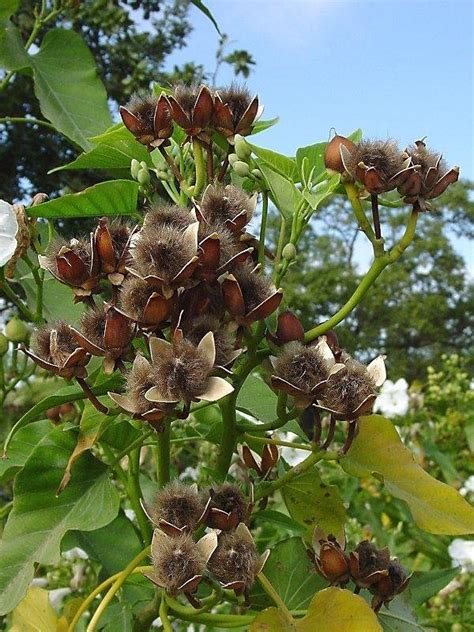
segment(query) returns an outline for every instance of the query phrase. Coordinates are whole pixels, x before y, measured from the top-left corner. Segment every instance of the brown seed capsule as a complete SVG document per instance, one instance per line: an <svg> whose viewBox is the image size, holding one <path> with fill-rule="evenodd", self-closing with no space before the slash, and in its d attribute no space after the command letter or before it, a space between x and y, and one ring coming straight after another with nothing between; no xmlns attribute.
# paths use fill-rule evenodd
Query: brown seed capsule
<svg viewBox="0 0 474 632"><path fill-rule="evenodd" d="M263 109L259 107L259 101L257 96L252 98L247 89L233 84L229 87L218 91L215 96L213 123L213 127L226 138L231 143L233 143L235 134L239 134L243 136L250 134L253 126L260 115Z"/></svg>
<svg viewBox="0 0 474 632"><path fill-rule="evenodd" d="M174 121L186 132L188 139L198 137L203 140L207 141L209 137L206 131L210 125L214 109L214 99L207 86L189 86L179 85L174 88L174 93L168 97Z"/></svg>
<svg viewBox="0 0 474 632"><path fill-rule="evenodd" d="M271 444L264 444L261 456L255 452L246 444L238 444L238 452L240 457L247 467L256 471L262 477L266 477L278 461L280 454L278 446Z"/></svg>
<svg viewBox="0 0 474 632"><path fill-rule="evenodd" d="M235 485L225 483L214 489L210 489L209 494L211 501L206 519L207 526L223 530L234 530L240 522L246 522L252 509L252 502L247 500L239 488Z"/></svg>
<svg viewBox="0 0 474 632"><path fill-rule="evenodd" d="M324 162L327 169L340 173L344 173L345 167L341 155L341 145L344 145L348 150L350 152L354 151L355 145L352 141L345 137L336 134L328 144L325 151L324 158Z"/></svg>
<svg viewBox="0 0 474 632"><path fill-rule="evenodd" d="M143 573L157 585L165 589L172 597L182 593L189 597L194 593L203 577L207 564L217 545L217 537L215 533L209 533L196 543L188 533L173 537L168 536L160 530L155 529L151 549L154 569L150 572ZM189 599L193 605L200 606L197 600Z"/></svg>
<svg viewBox="0 0 474 632"><path fill-rule="evenodd" d="M156 337L150 338L150 349L153 367L156 372L156 385L145 394L147 399L158 404L183 402L188 403L194 400L215 401L234 391L232 385L219 377L210 376L215 360L215 347L213 334L209 331L199 343L197 347L187 340L175 340L171 343Z"/></svg>
<svg viewBox="0 0 474 632"><path fill-rule="evenodd" d="M151 204L149 209L145 215L143 225L143 229L153 228L158 229L164 227L171 227L182 231L190 225L195 219L189 210L176 205L155 204Z"/></svg>
<svg viewBox="0 0 474 632"><path fill-rule="evenodd" d="M259 556L253 538L245 524L240 523L234 531L220 534L217 547L209 561L209 570L225 589L233 589L238 595L248 590L254 582L256 577L262 570L269 553Z"/></svg>
<svg viewBox="0 0 474 632"><path fill-rule="evenodd" d="M129 352L130 344L134 334L134 330L129 319L112 305L103 305L85 313L81 320L81 330L72 329L78 344L90 354L104 357L103 367L104 373L111 373L119 366L123 357Z"/></svg>
<svg viewBox="0 0 474 632"><path fill-rule="evenodd" d="M121 106L119 110L124 124L127 128L136 138L139 142L152 148L158 147L166 141L172 134L173 128L170 104L164 94L157 97L151 95L142 97L135 94L126 106Z"/></svg>
<svg viewBox="0 0 474 632"><path fill-rule="evenodd" d="M236 242L233 235L222 222L215 221L210 223L206 222L200 222L199 233L199 245L198 252L199 264L193 275L196 278L208 281L212 281L227 271L232 270L248 260L253 251L253 247L243 249Z"/></svg>
<svg viewBox="0 0 474 632"><path fill-rule="evenodd" d="M349 558L341 545L334 536L330 534L325 538L319 540L318 545L318 553L313 556L317 572L321 575L332 585L339 585L343 587L348 583L350 577L349 566Z"/></svg>
<svg viewBox="0 0 474 632"><path fill-rule="evenodd" d="M184 532L193 532L199 525L203 519L206 508L200 496L196 485L187 485L176 480L170 483L156 494L153 504L149 507L145 507L146 512L152 522L170 536L179 535Z"/></svg>
<svg viewBox="0 0 474 632"><path fill-rule="evenodd" d="M378 549L369 540L364 540L358 544L354 551L350 555L350 569L351 577L358 589L371 587L369 586L387 575L387 570L390 559L390 554L388 548Z"/></svg>
<svg viewBox="0 0 474 632"><path fill-rule="evenodd" d="M143 279L131 276L124 281L120 294L120 299L119 303L120 309L129 318L139 324L141 328L152 330L165 322L169 317L171 313L171 305L170 300L164 297L152 286Z"/></svg>
<svg viewBox="0 0 474 632"><path fill-rule="evenodd" d="M292 311L287 310L282 312L278 315L276 332L274 333L266 334L272 343L278 346L281 346L293 341L304 342L304 328L297 316Z"/></svg>
<svg viewBox="0 0 474 632"><path fill-rule="evenodd" d="M129 256L129 250L131 238L138 227L132 229L125 223L118 221L113 221L110 225L108 219L104 217L99 220L99 224L94 233L94 244L98 259L98 263L101 273L106 274L108 278L113 285L120 285L124 278L126 271L126 266Z"/></svg>
<svg viewBox="0 0 474 632"><path fill-rule="evenodd" d="M46 325L34 331L31 340L31 350L22 347L23 352L31 358L38 366L67 379L74 377L86 377L86 366L90 359L91 355L78 344L69 325L61 320L53 325Z"/></svg>
<svg viewBox="0 0 474 632"><path fill-rule="evenodd" d="M404 591L407 588L410 578L398 561L395 559L389 562L387 566L387 574L371 584L369 587L370 592L374 595L372 601L372 608L378 613L383 604L388 607L389 602L397 595Z"/></svg>
<svg viewBox="0 0 474 632"><path fill-rule="evenodd" d="M182 327L184 332L185 338L195 345L208 333L212 332L214 336L216 354L215 361L215 366L225 367L229 365L241 354L241 350L235 350L230 336L224 328L221 322L215 317L211 315L203 315L196 318L191 317L188 322L183 323Z"/></svg>
<svg viewBox="0 0 474 632"><path fill-rule="evenodd" d="M203 219L207 222L223 222L227 228L234 233L240 233L251 219L255 210L257 199L256 195L250 196L240 189L232 185L222 186L212 185L208 185L204 193L201 201L197 208Z"/></svg>

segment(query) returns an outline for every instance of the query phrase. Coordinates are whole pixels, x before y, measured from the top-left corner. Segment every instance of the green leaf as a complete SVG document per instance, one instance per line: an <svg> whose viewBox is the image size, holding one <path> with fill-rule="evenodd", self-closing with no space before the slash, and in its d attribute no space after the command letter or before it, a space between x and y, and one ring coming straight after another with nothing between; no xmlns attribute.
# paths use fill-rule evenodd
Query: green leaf
<svg viewBox="0 0 474 632"><path fill-rule="evenodd" d="M459 574L459 568L448 568L446 569L441 569L425 572L416 572L410 581L409 588L410 600L410 604L414 607L421 605L434 596L448 584L455 577Z"/></svg>
<svg viewBox="0 0 474 632"><path fill-rule="evenodd" d="M151 168L153 165L150 154L147 150L144 145L135 140L132 134L121 124L118 127L114 126L101 135L89 139L94 143L94 147L88 151L79 155L75 160L65 165L52 169L49 173L65 170L96 169L124 169L129 170L132 158L140 162L145 161Z"/></svg>
<svg viewBox="0 0 474 632"><path fill-rule="evenodd" d="M359 128L347 136L348 139L357 144L361 141L363 134L363 132L361 128Z"/></svg>
<svg viewBox="0 0 474 632"><path fill-rule="evenodd" d="M112 119L108 108L106 91L97 74L94 57L80 35L71 30L55 29L46 33L38 53L29 57L34 70L35 90L43 115L62 133L85 150L93 147L89 138L111 127Z"/></svg>
<svg viewBox="0 0 474 632"><path fill-rule="evenodd" d="M340 537L344 536L344 525L346 517L346 513L344 505L336 487L325 484L321 479L316 468L313 468L296 477L282 488L282 495L289 513L293 519L307 528L306 535L307 541L311 541L315 525L320 526L325 533Z"/></svg>
<svg viewBox="0 0 474 632"><path fill-rule="evenodd" d="M9 632L55 632L61 629L67 629L67 625L61 628L57 627L59 622L56 613L50 603L48 591L39 587L34 586L29 588L26 595L18 605L12 614L12 626Z"/></svg>
<svg viewBox="0 0 474 632"><path fill-rule="evenodd" d="M336 189L340 183L341 175L339 174L334 174L327 180L315 186L312 191L305 190L303 194L305 198L310 205L313 211L317 210L320 204L326 200Z"/></svg>
<svg viewBox="0 0 474 632"><path fill-rule="evenodd" d="M61 494L71 479L71 472L74 465L82 453L90 449L95 443L107 427L112 423L114 416L105 414L99 411L93 406L91 402L87 401L83 410L79 426L79 433L75 447L69 458L61 481L57 492ZM102 398L101 403L105 403L106 398Z"/></svg>
<svg viewBox="0 0 474 632"><path fill-rule="evenodd" d="M438 464L445 480L448 484L452 484L454 482L462 480L462 477L455 467L449 455L441 452L433 442L427 440L422 442L422 446L426 456L434 461Z"/></svg>
<svg viewBox="0 0 474 632"><path fill-rule="evenodd" d="M288 220L290 220L302 199L302 193L296 188L294 184L278 173L274 171L264 163L260 163L259 168L264 176L270 190L272 200L284 217Z"/></svg>
<svg viewBox="0 0 474 632"><path fill-rule="evenodd" d="M203 0L191 0L192 4L198 8L204 15L206 15L216 28L217 31L221 36L221 32L218 25L216 20L211 12L207 7L202 1Z"/></svg>
<svg viewBox="0 0 474 632"><path fill-rule="evenodd" d="M410 607L406 601L404 594L395 598L390 604L390 610L386 609L379 613L380 621L385 632L427 632L426 628L423 627L417 623L416 618ZM370 596L366 594L368 602L370 600Z"/></svg>
<svg viewBox="0 0 474 632"><path fill-rule="evenodd" d="M137 533L129 519L121 512L111 523L99 529L88 531L73 531L66 534L61 547L63 551L77 546L86 551L90 558L95 560L101 564L103 574L108 577L122 570L140 552L142 545ZM111 543L120 543L120 546L111 546Z"/></svg>
<svg viewBox="0 0 474 632"><path fill-rule="evenodd" d="M30 58L24 48L24 44L18 28L10 21L1 15L4 11L8 14L8 6L5 10L2 6L0 9L0 68L9 71L16 71L30 66Z"/></svg>
<svg viewBox="0 0 474 632"><path fill-rule="evenodd" d="M17 10L19 5L19 0L2 0L2 4L0 7L0 21L6 20L12 16Z"/></svg>
<svg viewBox="0 0 474 632"><path fill-rule="evenodd" d="M270 608L259 614L249 628L249 632L382 632L382 628L375 614L363 598L347 590L331 587L318 592L311 602L306 615L302 618L289 622L278 608Z"/></svg>
<svg viewBox="0 0 474 632"><path fill-rule="evenodd" d="M474 533L474 508L453 488L433 478L415 462L411 453L403 444L392 422L379 415L372 415L359 419L359 432L348 453L340 462L345 471L356 477L365 478L374 473L382 477L388 491L408 504L414 519L419 527L431 533L453 535L460 535Z"/></svg>
<svg viewBox="0 0 474 632"><path fill-rule="evenodd" d="M85 399L85 395L81 388L75 385L67 386L60 389L53 395L49 395L36 404L19 419L10 431L4 445L4 456L7 452L11 442L16 433L22 428L39 417L43 413L50 408L66 403ZM92 389L94 393L99 396L120 387L122 379L118 374L114 374L104 383Z"/></svg>
<svg viewBox="0 0 474 632"><path fill-rule="evenodd" d="M309 559L304 545L299 537L293 537L277 544L273 547L264 569L265 576L290 610L302 610L308 607L315 592L321 589L328 584L314 571L314 566ZM267 595L258 583L252 592L251 601L253 606L259 608L264 607L270 603ZM291 572L285 572L285 569L291 569Z"/></svg>
<svg viewBox="0 0 474 632"><path fill-rule="evenodd" d="M258 120L255 124L252 129L252 136L256 134L260 133L273 126L279 122L279 117L276 117L271 119L265 120Z"/></svg>
<svg viewBox="0 0 474 632"><path fill-rule="evenodd" d="M321 142L309 146L298 148L296 152L296 162L298 171L302 176L304 180L308 180L312 170L313 174L312 178L313 182L326 170L324 162L324 153L328 142ZM307 161L303 162L306 157Z"/></svg>
<svg viewBox="0 0 474 632"><path fill-rule="evenodd" d="M31 424L26 428L21 429L15 436L10 446L7 458L0 459L0 482L11 479L16 473L25 463L33 450L46 434L54 428L53 424L48 420L42 420Z"/></svg>
<svg viewBox="0 0 474 632"><path fill-rule="evenodd" d="M34 573L34 564L54 564L59 560L61 539L69 529L92 530L105 526L117 516L119 505L118 493L110 481L107 468L88 453L83 454L76 464L72 482L62 495L56 497L56 492L66 465L75 444L74 434L56 427L36 447L15 480L13 509L9 516L0 545L0 615L11 611L25 594Z"/></svg>
<svg viewBox="0 0 474 632"><path fill-rule="evenodd" d="M96 184L78 193L67 194L63 196L29 208L27 213L31 217L58 218L91 217L117 215L130 215L136 212L139 184L131 180L113 180Z"/></svg>
<svg viewBox="0 0 474 632"><path fill-rule="evenodd" d="M265 422L270 422L276 419L276 414L277 396L261 378L250 374L245 381L238 395L237 402L237 408L250 414L260 421Z"/></svg>
<svg viewBox="0 0 474 632"><path fill-rule="evenodd" d="M270 167L274 171L292 181L297 180L298 174L296 163L294 159L268 149L262 148L250 143L248 143L254 153ZM258 165L260 168L260 161Z"/></svg>
<svg viewBox="0 0 474 632"><path fill-rule="evenodd" d="M254 514L253 518L257 524L265 525L270 523L282 527L285 532L292 532L298 535L302 535L306 532L306 528L285 514L281 512L273 510L260 510Z"/></svg>

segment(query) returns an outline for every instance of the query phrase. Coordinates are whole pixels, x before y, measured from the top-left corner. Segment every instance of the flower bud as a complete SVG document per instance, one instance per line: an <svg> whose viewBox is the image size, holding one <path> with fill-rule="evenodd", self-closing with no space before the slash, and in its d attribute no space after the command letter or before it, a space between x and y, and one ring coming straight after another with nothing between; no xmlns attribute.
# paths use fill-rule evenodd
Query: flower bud
<svg viewBox="0 0 474 632"><path fill-rule="evenodd" d="M233 167L234 171L241 177L246 177L250 174L250 170L248 164L240 160L238 160L234 162Z"/></svg>
<svg viewBox="0 0 474 632"><path fill-rule="evenodd" d="M251 172L252 175L258 180L262 179L262 172L258 169L252 169Z"/></svg>
<svg viewBox="0 0 474 632"><path fill-rule="evenodd" d="M251 155L252 151L249 145L242 135L238 134L235 137L235 142L234 144L235 148L235 152L240 160L245 161L249 159Z"/></svg>
<svg viewBox="0 0 474 632"><path fill-rule="evenodd" d="M232 167L239 159L238 155L235 153L231 153L228 158L229 162L229 163Z"/></svg>
<svg viewBox="0 0 474 632"><path fill-rule="evenodd" d="M283 249L282 254L283 259L286 259L287 261L291 261L295 259L297 254L296 247L291 243L287 243Z"/></svg>
<svg viewBox="0 0 474 632"><path fill-rule="evenodd" d="M148 169L140 169L137 176L137 180L141 186L146 186L150 184L150 175Z"/></svg>
<svg viewBox="0 0 474 632"><path fill-rule="evenodd" d="M28 326L22 321L18 317L14 316L7 324L4 331L5 337L10 341L16 343L23 342L28 338L29 332Z"/></svg>
<svg viewBox="0 0 474 632"><path fill-rule="evenodd" d="M6 354L8 350L9 344L8 338L4 335L0 333L0 356L2 356Z"/></svg>
<svg viewBox="0 0 474 632"><path fill-rule="evenodd" d="M141 169L140 163L135 159L132 159L130 168L130 172L133 179L137 180L138 176L138 174Z"/></svg>

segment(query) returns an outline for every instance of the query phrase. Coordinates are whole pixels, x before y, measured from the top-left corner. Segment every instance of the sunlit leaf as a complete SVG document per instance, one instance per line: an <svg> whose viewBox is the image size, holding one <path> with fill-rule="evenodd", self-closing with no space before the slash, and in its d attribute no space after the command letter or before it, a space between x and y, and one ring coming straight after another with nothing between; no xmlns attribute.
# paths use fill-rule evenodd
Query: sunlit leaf
<svg viewBox="0 0 474 632"><path fill-rule="evenodd" d="M8 5L4 9L3 4L0 8L0 68L10 71L16 71L30 66L30 58L24 48L24 44L18 29L12 22L7 19L9 11Z"/></svg>
<svg viewBox="0 0 474 632"><path fill-rule="evenodd" d="M67 629L67 626L61 625L55 611L49 601L48 591L36 586L32 586L28 590L26 595L12 613L12 626L9 632L60 632L61 629Z"/></svg>
<svg viewBox="0 0 474 632"><path fill-rule="evenodd" d="M336 189L340 182L341 174L334 174L326 181L319 184L311 191L305 190L303 194L305 198L310 205L313 211L317 210L320 204L326 200Z"/></svg>
<svg viewBox="0 0 474 632"><path fill-rule="evenodd" d="M89 138L111 127L112 119L108 108L106 91L97 74L95 62L91 52L79 34L71 30L55 29L46 33L38 53L29 57L34 73L35 93L39 100L42 113L58 130L85 150L94 146Z"/></svg>
<svg viewBox="0 0 474 632"><path fill-rule="evenodd" d="M0 615L9 612L22 599L33 576L35 563L54 564L59 560L61 539L69 529L94 530L111 522L117 514L119 506L119 495L110 480L107 468L88 453L83 454L76 463L71 483L58 498L56 493L69 457L75 445L75 435L71 432L66 432L57 427L41 440L26 462L23 468L16 476L14 490L14 504L5 527L0 545Z"/></svg>
<svg viewBox="0 0 474 632"><path fill-rule="evenodd" d="M0 459L0 482L12 478L16 473L25 463L33 450L45 435L53 429L53 425L51 421L47 420L42 420L31 424L26 428L20 429L12 441L6 458Z"/></svg>
<svg viewBox="0 0 474 632"><path fill-rule="evenodd" d="M372 415L359 419L359 432L347 456L341 459L341 464L348 473L363 479L375 473L382 477L388 492L408 503L414 519L420 528L432 533L441 534L458 535L474 533L474 508L453 488L433 478L416 463L411 453L403 444L392 422L379 415Z"/></svg>
<svg viewBox="0 0 474 632"><path fill-rule="evenodd" d="M297 180L297 168L295 159L265 148L259 147L253 144L248 143L255 155L262 160L274 171L292 181Z"/></svg>
<svg viewBox="0 0 474 632"><path fill-rule="evenodd" d="M290 220L302 199L302 195L295 185L286 178L272 170L272 169L262 162L258 167L264 176L270 190L271 197L278 209L287 220Z"/></svg>
<svg viewBox="0 0 474 632"><path fill-rule="evenodd" d="M255 124L252 129L252 135L254 135L266 130L273 126L279 122L279 117L275 117L275 118L264 120L258 120Z"/></svg>
<svg viewBox="0 0 474 632"><path fill-rule="evenodd" d="M215 27L218 33L221 34L221 32L218 25L216 20L211 12L208 8L202 1L203 0L191 0L192 4L196 6L202 13L208 17Z"/></svg>
<svg viewBox="0 0 474 632"><path fill-rule="evenodd" d="M137 207L138 191L139 186L137 182L130 180L113 180L96 184L78 193L68 194L29 208L28 215L32 217L56 218L95 217L115 215L130 215L135 213Z"/></svg>
<svg viewBox="0 0 474 632"><path fill-rule="evenodd" d="M256 376L250 375L245 381L242 388L239 393L237 400L237 408L249 413L259 421L264 422L272 422L276 417L277 396L261 378Z"/></svg>
<svg viewBox="0 0 474 632"><path fill-rule="evenodd" d="M306 539L310 541L316 524L320 526L326 534L332 534L336 537L342 537L344 533L344 525L346 517L346 512L342 500L336 487L324 483L319 476L318 469L315 467L294 478L288 483L282 487L282 496L292 518L306 527Z"/></svg>

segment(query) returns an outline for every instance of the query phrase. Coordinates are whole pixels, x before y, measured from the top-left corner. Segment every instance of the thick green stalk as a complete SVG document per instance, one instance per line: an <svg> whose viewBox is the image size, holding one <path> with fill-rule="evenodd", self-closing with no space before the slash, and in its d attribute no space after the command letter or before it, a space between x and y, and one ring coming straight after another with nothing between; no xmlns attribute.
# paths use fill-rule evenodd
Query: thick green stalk
<svg viewBox="0 0 474 632"><path fill-rule="evenodd" d="M157 434L156 458L157 460L156 467L157 481L160 488L164 487L170 480L170 446L171 424L170 422L165 422L163 431Z"/></svg>
<svg viewBox="0 0 474 632"><path fill-rule="evenodd" d="M223 427L219 454L217 464L217 471L221 479L224 480L227 474L232 458L238 434L238 429L236 425L236 413L235 409L237 393L235 389L234 392L222 399L219 404L222 417Z"/></svg>
<svg viewBox="0 0 474 632"><path fill-rule="evenodd" d="M21 316L26 320L32 322L38 322L36 317L16 294L11 288L8 282L5 278L3 267L0 271L0 291L16 306L19 311Z"/></svg>
<svg viewBox="0 0 474 632"><path fill-rule="evenodd" d="M204 188L206 180L206 165L205 163L202 145L200 141L194 138L193 143L193 147L195 170L196 175L194 186L187 186L183 180L181 183L181 187L188 197L195 197L199 195Z"/></svg>
<svg viewBox="0 0 474 632"><path fill-rule="evenodd" d="M140 466L139 468L140 447L130 452L129 457L129 466L128 477L127 492L132 508L135 513L144 544L148 544L150 542L152 534L152 528L150 523L142 508L140 501L142 496L139 480Z"/></svg>
<svg viewBox="0 0 474 632"><path fill-rule="evenodd" d="M283 600L263 573L258 574L258 579L262 587L269 597L273 600L275 604L281 611L287 620L290 625L294 624L294 620L289 610Z"/></svg>
<svg viewBox="0 0 474 632"><path fill-rule="evenodd" d="M30 117L32 118L20 117L13 117L7 116L5 117L0 117L0 123L21 123L38 125L43 126L49 129L56 131L56 127L47 121Z"/></svg>
<svg viewBox="0 0 474 632"><path fill-rule="evenodd" d="M259 241L258 252L258 260L260 264L264 265L265 259L265 239L267 222L268 212L268 192L263 190L262 197L262 216L261 221Z"/></svg>

